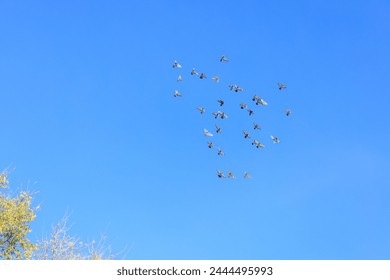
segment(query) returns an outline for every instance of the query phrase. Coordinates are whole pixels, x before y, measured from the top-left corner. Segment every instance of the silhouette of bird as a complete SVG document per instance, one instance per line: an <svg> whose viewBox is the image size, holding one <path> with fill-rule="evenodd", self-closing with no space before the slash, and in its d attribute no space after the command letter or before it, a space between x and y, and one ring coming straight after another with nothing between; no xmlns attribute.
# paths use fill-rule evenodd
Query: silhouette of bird
<svg viewBox="0 0 390 280"><path fill-rule="evenodd" d="M208 143L208 148L213 148L214 146L214 144L210 141L206 143Z"/></svg>
<svg viewBox="0 0 390 280"><path fill-rule="evenodd" d="M218 111L219 116L220 114L221 119L224 119L229 117L224 113L225 112L220 111Z"/></svg>
<svg viewBox="0 0 390 280"><path fill-rule="evenodd" d="M247 107L246 103L240 103L240 108L242 109L247 108Z"/></svg>
<svg viewBox="0 0 390 280"><path fill-rule="evenodd" d="M280 141L278 138L271 135L271 139L272 139L274 143L279 143Z"/></svg>
<svg viewBox="0 0 390 280"><path fill-rule="evenodd" d="M215 76L211 79L218 83L220 80L221 79L217 76Z"/></svg>
<svg viewBox="0 0 390 280"><path fill-rule="evenodd" d="M244 134L244 138L251 138L249 133L247 131L243 130L242 131Z"/></svg>
<svg viewBox="0 0 390 280"><path fill-rule="evenodd" d="M200 111L201 114L205 113L205 108L201 107L197 107L196 109Z"/></svg>
<svg viewBox="0 0 390 280"><path fill-rule="evenodd" d="M216 112L211 113L214 115L215 119L217 119L219 115L219 114L220 113Z"/></svg>
<svg viewBox="0 0 390 280"><path fill-rule="evenodd" d="M244 172L244 178L252 178L252 177L248 172Z"/></svg>
<svg viewBox="0 0 390 280"><path fill-rule="evenodd" d="M236 177L232 172L228 170L228 178L230 178L235 179Z"/></svg>
<svg viewBox="0 0 390 280"><path fill-rule="evenodd" d="M254 113L255 112L250 109L246 110L248 111L249 115L250 116L254 114Z"/></svg>
<svg viewBox="0 0 390 280"><path fill-rule="evenodd" d="M196 68L192 68L192 70L190 74L193 75L199 75L199 73L194 69Z"/></svg>
<svg viewBox="0 0 390 280"><path fill-rule="evenodd" d="M203 73L200 74L200 79L204 79L207 78L205 74Z"/></svg>
<svg viewBox="0 0 390 280"><path fill-rule="evenodd" d="M217 100L217 102L221 105L219 106L223 106L224 105L224 101L222 100Z"/></svg>
<svg viewBox="0 0 390 280"><path fill-rule="evenodd" d="M176 90L174 92L174 97L182 97L182 94L178 92L180 91Z"/></svg>
<svg viewBox="0 0 390 280"><path fill-rule="evenodd" d="M181 68L182 66L175 60L172 66L174 68Z"/></svg>
<svg viewBox="0 0 390 280"><path fill-rule="evenodd" d="M224 156L225 155L223 151L218 147L218 155Z"/></svg>
<svg viewBox="0 0 390 280"><path fill-rule="evenodd" d="M252 143L252 145L256 145L256 148L260 148L258 147L263 148L266 146L262 144L258 141L256 140L255 139Z"/></svg>
<svg viewBox="0 0 390 280"><path fill-rule="evenodd" d="M260 105L258 104L263 105L268 105L268 103L262 99L260 98L259 97L256 101L256 105Z"/></svg>
<svg viewBox="0 0 390 280"><path fill-rule="evenodd" d="M212 135L214 134L210 133L207 129L204 129L204 135L210 137L214 136Z"/></svg>
<svg viewBox="0 0 390 280"><path fill-rule="evenodd" d="M286 115L286 116L290 116L292 112L291 111L290 109L288 109L284 110L284 111Z"/></svg>
<svg viewBox="0 0 390 280"><path fill-rule="evenodd" d="M261 130L261 127L255 122L253 122L254 127L255 131L256 129Z"/></svg>
<svg viewBox="0 0 390 280"><path fill-rule="evenodd" d="M244 89L236 85L234 88L235 88L235 92L241 91L245 90Z"/></svg>
<svg viewBox="0 0 390 280"><path fill-rule="evenodd" d="M182 81L182 76L180 74L177 79L178 82Z"/></svg>
<svg viewBox="0 0 390 280"><path fill-rule="evenodd" d="M217 125L215 125L216 129L217 134L218 133L221 133L222 132L221 128Z"/></svg>
<svg viewBox="0 0 390 280"><path fill-rule="evenodd" d="M230 90L233 90L236 86L232 84L230 84L229 87Z"/></svg>
<svg viewBox="0 0 390 280"><path fill-rule="evenodd" d="M217 176L220 178L226 178L224 174L219 170L217 170Z"/></svg>
<svg viewBox="0 0 390 280"><path fill-rule="evenodd" d="M228 58L226 58L223 54L220 59L220 62L228 62Z"/></svg>
<svg viewBox="0 0 390 280"><path fill-rule="evenodd" d="M281 83L278 83L278 87L280 91L281 90L287 88L287 86Z"/></svg>

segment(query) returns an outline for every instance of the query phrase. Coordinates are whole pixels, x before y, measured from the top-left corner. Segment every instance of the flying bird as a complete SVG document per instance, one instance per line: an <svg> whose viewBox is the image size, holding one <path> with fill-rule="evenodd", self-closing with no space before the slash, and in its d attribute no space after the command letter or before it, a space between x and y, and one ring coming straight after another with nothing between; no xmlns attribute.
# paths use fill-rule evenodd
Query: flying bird
<svg viewBox="0 0 390 280"><path fill-rule="evenodd" d="M200 111L201 114L205 113L206 110L204 109L206 108L200 107L195 108Z"/></svg>
<svg viewBox="0 0 390 280"><path fill-rule="evenodd" d="M249 115L250 116L254 114L254 113L255 112L250 109L246 110L248 111Z"/></svg>
<svg viewBox="0 0 390 280"><path fill-rule="evenodd" d="M219 115L219 114L220 113L216 112L211 113L214 115L215 119L217 119Z"/></svg>
<svg viewBox="0 0 390 280"><path fill-rule="evenodd" d="M266 146L262 144L258 141L256 140L255 139L252 143L252 145L256 145L256 148L260 148L258 147L263 148Z"/></svg>
<svg viewBox="0 0 390 280"><path fill-rule="evenodd" d="M214 146L214 144L210 141L206 143L208 143L208 148L213 148Z"/></svg>
<svg viewBox="0 0 390 280"><path fill-rule="evenodd" d="M176 90L174 92L174 97L182 97L182 94L178 92L180 91Z"/></svg>
<svg viewBox="0 0 390 280"><path fill-rule="evenodd" d="M215 125L216 129L217 134L218 133L221 133L222 132L221 128L217 125Z"/></svg>
<svg viewBox="0 0 390 280"><path fill-rule="evenodd" d="M237 85L230 84L229 87L230 90L233 90L236 86Z"/></svg>
<svg viewBox="0 0 390 280"><path fill-rule="evenodd" d="M204 129L204 135L210 137L214 136L212 135L214 134L210 133L207 129Z"/></svg>
<svg viewBox="0 0 390 280"><path fill-rule="evenodd" d="M220 178L226 178L224 174L219 170L217 170L217 176Z"/></svg>
<svg viewBox="0 0 390 280"><path fill-rule="evenodd" d="M175 60L172 66L174 68L181 68L182 66Z"/></svg>
<svg viewBox="0 0 390 280"><path fill-rule="evenodd" d="M234 88L235 88L235 92L241 91L245 90L244 89L236 85Z"/></svg>
<svg viewBox="0 0 390 280"><path fill-rule="evenodd" d="M240 103L240 108L242 109L247 108L247 107L246 103Z"/></svg>
<svg viewBox="0 0 390 280"><path fill-rule="evenodd" d="M203 73L200 74L200 79L204 79L207 78L205 74Z"/></svg>
<svg viewBox="0 0 390 280"><path fill-rule="evenodd" d="M271 139L272 139L274 143L279 143L280 141L278 138L271 135Z"/></svg>
<svg viewBox="0 0 390 280"><path fill-rule="evenodd" d="M261 127L255 122L253 122L254 127L255 131L256 129L261 130Z"/></svg>
<svg viewBox="0 0 390 280"><path fill-rule="evenodd" d="M243 130L242 131L244 134L244 138L251 138L249 133L247 131Z"/></svg>
<svg viewBox="0 0 390 280"><path fill-rule="evenodd" d="M286 115L286 116L290 116L292 112L291 111L290 109L288 109L284 110L284 111Z"/></svg>
<svg viewBox="0 0 390 280"><path fill-rule="evenodd" d="M178 82L182 81L182 76L180 74L177 79Z"/></svg>
<svg viewBox="0 0 390 280"><path fill-rule="evenodd" d="M223 54L220 59L220 62L228 62L229 61L228 58L226 58Z"/></svg>
<svg viewBox="0 0 390 280"><path fill-rule="evenodd" d="M236 177L232 172L228 170L228 178L230 178L235 179Z"/></svg>
<svg viewBox="0 0 390 280"><path fill-rule="evenodd" d="M218 155L224 156L225 155L223 151L218 147Z"/></svg>
<svg viewBox="0 0 390 280"><path fill-rule="evenodd" d="M211 79L218 83L220 80L221 79L217 76L215 76Z"/></svg>
<svg viewBox="0 0 390 280"><path fill-rule="evenodd" d="M256 95L254 95L252 99L252 101L255 101L259 99L260 98Z"/></svg>
<svg viewBox="0 0 390 280"><path fill-rule="evenodd" d="M194 69L196 68L192 68L192 70L190 74L193 75L199 75L199 73Z"/></svg>
<svg viewBox="0 0 390 280"><path fill-rule="evenodd" d="M244 178L252 178L252 177L248 172L244 172Z"/></svg>
<svg viewBox="0 0 390 280"><path fill-rule="evenodd" d="M220 111L218 111L219 116L220 114L221 119L224 119L229 117L224 113L225 112Z"/></svg>
<svg viewBox="0 0 390 280"><path fill-rule="evenodd" d="M278 83L278 87L280 91L281 90L287 88L287 86L281 83Z"/></svg>
<svg viewBox="0 0 390 280"><path fill-rule="evenodd" d="M224 105L224 101L222 100L217 100L217 102L221 105L219 106L223 106Z"/></svg>
<svg viewBox="0 0 390 280"><path fill-rule="evenodd" d="M256 101L256 105L260 105L258 104L263 105L268 105L268 103L262 99L260 98L259 97Z"/></svg>

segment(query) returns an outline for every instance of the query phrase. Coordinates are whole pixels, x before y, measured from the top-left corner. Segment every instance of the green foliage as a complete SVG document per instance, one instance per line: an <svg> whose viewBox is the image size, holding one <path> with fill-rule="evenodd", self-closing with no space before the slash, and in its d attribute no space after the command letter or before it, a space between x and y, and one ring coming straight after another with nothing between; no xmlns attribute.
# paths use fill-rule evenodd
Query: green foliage
<svg viewBox="0 0 390 280"><path fill-rule="evenodd" d="M0 259L4 259L8 260L13 259L27 259L31 258L33 252L36 248L36 246L28 240L27 235L31 230L29 225L36 217L35 213L37 209L31 206L32 198L30 194L26 192L22 192L15 197L5 194L4 189L8 188L7 174L5 172L0 175L0 187L3 191L0 195Z"/></svg>
<svg viewBox="0 0 390 280"><path fill-rule="evenodd" d="M67 225L68 219L67 215L53 228L52 232L48 238L44 238L40 241L33 243L27 238L27 234L31 232L30 223L35 220L37 211L39 207L32 207L32 196L27 192L21 192L15 196L5 192L9 185L7 171L0 174L0 260L23 259L52 260L89 260L112 259L113 257L109 247L105 245L105 238L103 237L97 242L93 241L88 243L81 242L78 238L69 234L70 227Z"/></svg>

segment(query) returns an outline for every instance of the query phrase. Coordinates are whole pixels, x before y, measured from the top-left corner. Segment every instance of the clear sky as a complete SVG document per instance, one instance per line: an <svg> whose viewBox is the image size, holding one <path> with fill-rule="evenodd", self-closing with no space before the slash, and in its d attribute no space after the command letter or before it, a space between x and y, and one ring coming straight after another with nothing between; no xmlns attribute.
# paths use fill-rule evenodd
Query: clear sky
<svg viewBox="0 0 390 280"><path fill-rule="evenodd" d="M71 212L72 233L87 241L106 233L114 251L126 250L125 259L390 259L390 118L389 114L390 40L389 1L226 1L29 1L1 0L0 5L0 68L1 146L0 169L11 167L12 188L38 191L35 202L41 204L30 238L39 238L67 212ZM215 133L214 124L219 124L224 131L211 139L226 152L224 157L218 156L216 149L208 149L204 127ZM216 99L223 99L228 120L213 119L211 112L219 109ZM253 138L265 144L265 149L255 149L243 135L241 129L249 130ZM216 169L233 171L238 179L218 179ZM247 102L256 113L251 117L239 108L239 102ZM269 106L255 106L251 99L255 93L268 102ZM209 76L204 81L189 74L193 67ZM246 89L239 93L228 91L231 82ZM251 125L254 120L262 126L262 131L254 131ZM171 68L175 58L183 66L180 70ZM277 88L278 81L289 87L281 92ZM179 90L184 97L173 98L173 90ZM226 64L218 61L222 54L230 59ZM282 111L290 107L293 113L287 118ZM272 144L271 134L281 139L280 143ZM244 170L253 175L252 179L243 179ZM212 75L220 75L220 84L211 80ZM201 106L207 109L203 116L195 108ZM182 74L183 82L175 81Z"/></svg>

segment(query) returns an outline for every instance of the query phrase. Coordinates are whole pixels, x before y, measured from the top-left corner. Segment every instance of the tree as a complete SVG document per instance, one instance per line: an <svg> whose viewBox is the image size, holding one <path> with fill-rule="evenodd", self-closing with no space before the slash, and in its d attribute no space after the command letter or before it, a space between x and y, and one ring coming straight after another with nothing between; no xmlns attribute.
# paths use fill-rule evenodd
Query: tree
<svg viewBox="0 0 390 280"><path fill-rule="evenodd" d="M65 215L53 228L49 238L44 238L37 243L37 249L34 253L33 258L41 260L92 260L113 259L113 255L109 247L105 245L105 237L103 237L97 242L94 241L86 243L83 242L75 236L69 235L70 226L68 226L69 216Z"/></svg>
<svg viewBox="0 0 390 280"><path fill-rule="evenodd" d="M27 235L31 230L29 224L36 219L35 211L39 208L31 206L32 198L28 192L22 192L13 198L11 194L7 194L4 190L8 188L7 172L2 172L0 175L0 189L5 192L0 193L0 259L4 259L8 260L13 259L30 259L36 247L27 237Z"/></svg>
<svg viewBox="0 0 390 280"><path fill-rule="evenodd" d="M97 242L94 241L85 243L81 241L75 236L69 234L70 227L68 225L69 216L65 215L57 225L53 227L52 231L49 237L33 243L27 238L27 234L31 232L30 223L34 221L36 217L36 212L39 208L39 206L33 208L32 203L33 198L31 194L27 192L21 192L15 196L4 191L9 188L8 173L5 171L0 174L0 260L23 259L54 260L86 260L113 259L114 255L111 252L110 247L105 245L105 237L103 237Z"/></svg>

